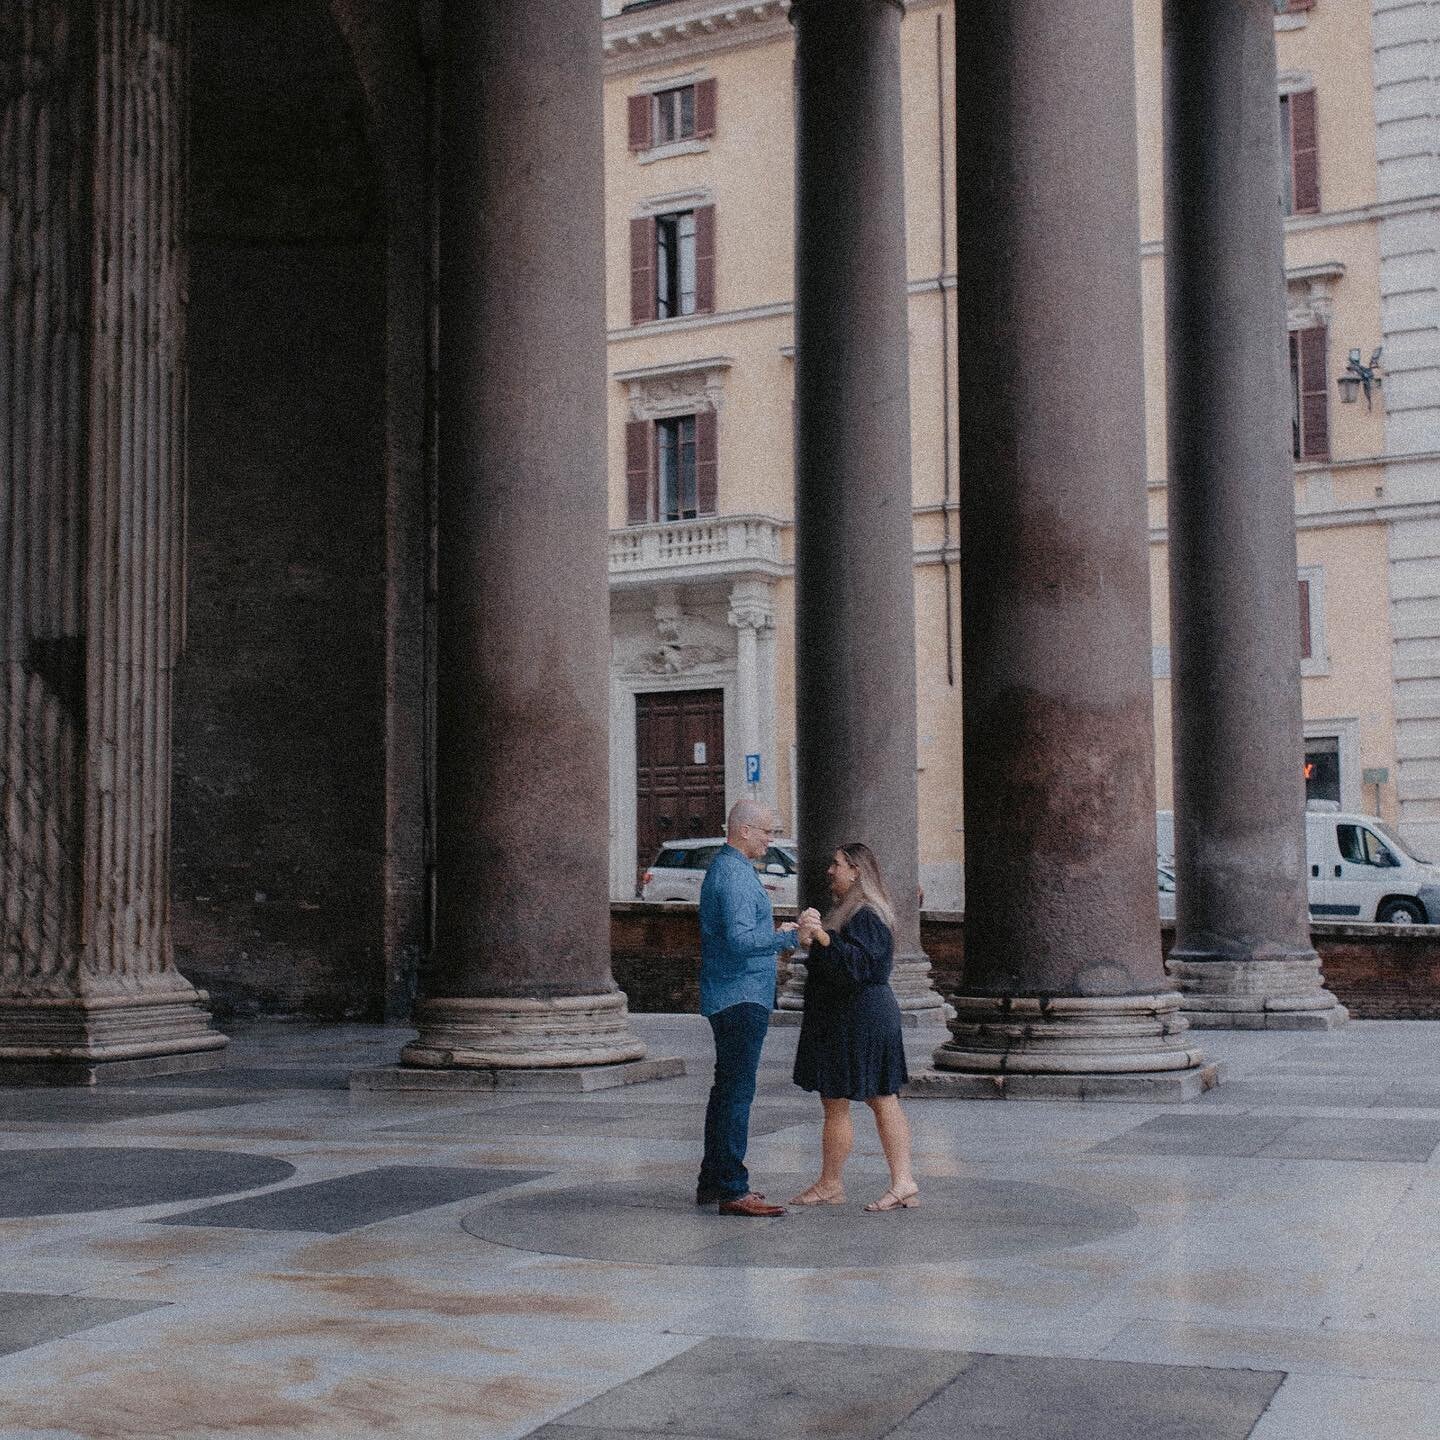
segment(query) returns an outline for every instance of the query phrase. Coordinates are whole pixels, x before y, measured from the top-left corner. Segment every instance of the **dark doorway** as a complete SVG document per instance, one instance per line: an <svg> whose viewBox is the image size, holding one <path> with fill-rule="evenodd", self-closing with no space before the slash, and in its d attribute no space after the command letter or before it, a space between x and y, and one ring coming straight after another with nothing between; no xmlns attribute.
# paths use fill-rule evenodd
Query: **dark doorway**
<svg viewBox="0 0 1440 1440"><path fill-rule="evenodd" d="M722 690L697 690L637 695L637 864L642 867L650 862L661 845L675 838L723 836L725 816L724 710Z"/></svg>
<svg viewBox="0 0 1440 1440"><path fill-rule="evenodd" d="M181 971L211 992L221 1014L252 1011L379 1019L383 995L385 472L384 468L385 238L380 184L367 139L364 100L347 46L324 0L196 0L193 32L189 314L190 452L187 640L178 668L174 727L173 927Z"/></svg>
<svg viewBox="0 0 1440 1440"><path fill-rule="evenodd" d="M1306 801L1319 800L1340 804L1341 799L1341 784L1339 742L1337 737L1307 738L1305 745Z"/></svg>

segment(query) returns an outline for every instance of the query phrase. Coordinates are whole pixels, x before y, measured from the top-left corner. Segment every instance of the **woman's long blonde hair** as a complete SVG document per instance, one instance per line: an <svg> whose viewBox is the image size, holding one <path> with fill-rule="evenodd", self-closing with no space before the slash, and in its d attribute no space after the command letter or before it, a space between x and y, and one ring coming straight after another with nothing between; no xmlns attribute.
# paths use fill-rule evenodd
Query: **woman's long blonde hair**
<svg viewBox="0 0 1440 1440"><path fill-rule="evenodd" d="M869 905L893 933L895 926L895 912L877 860L872 850L862 842L849 842L836 848L859 873L855 882L850 889L828 912L823 922L827 929L837 930L843 927L863 905Z"/></svg>

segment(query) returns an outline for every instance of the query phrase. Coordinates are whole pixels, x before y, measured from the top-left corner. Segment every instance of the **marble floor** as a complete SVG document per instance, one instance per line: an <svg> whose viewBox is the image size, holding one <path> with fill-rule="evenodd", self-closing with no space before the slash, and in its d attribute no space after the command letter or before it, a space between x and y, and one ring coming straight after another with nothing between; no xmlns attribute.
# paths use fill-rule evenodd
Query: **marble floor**
<svg viewBox="0 0 1440 1440"><path fill-rule="evenodd" d="M5 1440L315 1440L683 1437L687 1440L939 1440L1431 1440L1440 1435L1440 1024L1359 1022L1336 1034L1207 1033L1227 1082L1192 1104L909 1101L925 1203L915 1211L866 1216L859 1206L884 1188L886 1172L868 1115L859 1113L847 1204L766 1221L722 1218L691 1203L707 1074L708 1030L696 1016L638 1016L634 1022L654 1054L686 1057L682 1078L587 1094L349 1092L350 1071L391 1061L408 1031L266 1023L237 1031L223 1071L79 1091L0 1090L0 1436ZM756 1186L782 1199L812 1176L819 1105L788 1082L796 1031L776 1028L767 1041L749 1157ZM938 1037L910 1033L917 1062Z"/></svg>

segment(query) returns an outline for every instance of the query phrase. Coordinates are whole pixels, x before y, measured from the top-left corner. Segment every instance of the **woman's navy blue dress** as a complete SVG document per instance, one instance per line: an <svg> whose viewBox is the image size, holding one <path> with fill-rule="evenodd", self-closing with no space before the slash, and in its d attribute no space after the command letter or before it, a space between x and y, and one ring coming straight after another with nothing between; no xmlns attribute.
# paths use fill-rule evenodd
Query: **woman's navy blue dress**
<svg viewBox="0 0 1440 1440"><path fill-rule="evenodd" d="M793 1075L795 1084L829 1099L865 1100L880 1095L895 1094L908 1078L898 1003L889 984L893 954L893 936L878 914L866 904L838 931L831 931L829 948L814 944L808 953L803 1017Z"/></svg>

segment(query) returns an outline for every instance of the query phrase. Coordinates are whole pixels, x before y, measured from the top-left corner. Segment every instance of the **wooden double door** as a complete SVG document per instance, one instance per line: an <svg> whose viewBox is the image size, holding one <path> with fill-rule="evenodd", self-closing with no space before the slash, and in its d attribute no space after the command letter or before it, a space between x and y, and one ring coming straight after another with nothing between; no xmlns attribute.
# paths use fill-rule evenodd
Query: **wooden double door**
<svg viewBox="0 0 1440 1440"><path fill-rule="evenodd" d="M637 863L642 869L651 863L662 844L679 838L723 836L725 817L725 763L723 690L716 689L661 692L637 695Z"/></svg>

